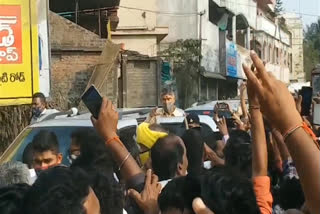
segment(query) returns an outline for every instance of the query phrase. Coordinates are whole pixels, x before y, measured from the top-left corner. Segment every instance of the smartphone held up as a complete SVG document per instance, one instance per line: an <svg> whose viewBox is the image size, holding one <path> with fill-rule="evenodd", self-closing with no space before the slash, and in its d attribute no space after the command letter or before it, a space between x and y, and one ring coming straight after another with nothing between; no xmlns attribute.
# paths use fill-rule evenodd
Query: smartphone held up
<svg viewBox="0 0 320 214"><path fill-rule="evenodd" d="M102 103L102 96L94 85L91 85L84 93L81 98L83 102L86 106L93 116L94 118L98 119L99 114Z"/></svg>

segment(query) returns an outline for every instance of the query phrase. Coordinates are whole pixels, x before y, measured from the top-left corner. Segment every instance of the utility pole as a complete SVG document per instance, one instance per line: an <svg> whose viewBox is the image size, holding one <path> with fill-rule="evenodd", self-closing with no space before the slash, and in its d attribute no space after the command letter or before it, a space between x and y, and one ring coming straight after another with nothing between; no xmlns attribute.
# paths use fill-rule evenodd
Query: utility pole
<svg viewBox="0 0 320 214"><path fill-rule="evenodd" d="M200 44L199 53L199 58L198 75L198 101L200 101L201 97L201 72L200 74L201 66L202 49L202 17L206 12L206 10L204 10L199 13L199 40Z"/></svg>
<svg viewBox="0 0 320 214"><path fill-rule="evenodd" d="M79 0L75 0L75 23L78 24L78 19L79 5Z"/></svg>

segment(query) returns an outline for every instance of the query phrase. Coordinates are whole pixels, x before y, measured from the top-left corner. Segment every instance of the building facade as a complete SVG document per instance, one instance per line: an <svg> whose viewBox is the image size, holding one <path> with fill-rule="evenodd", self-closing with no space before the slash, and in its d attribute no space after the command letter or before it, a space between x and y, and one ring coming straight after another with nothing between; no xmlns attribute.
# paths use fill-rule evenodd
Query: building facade
<svg viewBox="0 0 320 214"><path fill-rule="evenodd" d="M167 36L168 32L168 28L165 24L163 28L159 25L157 25L156 4L156 0L141 0L137 1L127 0L121 0L118 12L119 22L118 26L116 30L112 32L112 41L118 44L122 44L124 49L132 51L137 51L141 54L152 56L156 56L158 49L158 44Z"/></svg>
<svg viewBox="0 0 320 214"><path fill-rule="evenodd" d="M167 48L169 44L180 40L193 39L201 41L201 68L199 68L197 80L197 86L193 88L199 94L191 101L200 101L232 98L238 95L238 85L245 77L242 67L242 63L251 64L250 50L254 50L266 63L267 70L273 73L275 77L284 82L298 81L303 65L301 61L302 56L300 40L297 45L292 41L296 41L295 37L301 37L301 31L290 30L291 22L282 17L276 17L274 13L275 0L191 0L187 1L183 0L142 0L134 3L130 0L121 0L118 12L120 20L116 31L112 33L112 41L123 45L124 49L136 51L142 54L150 56L156 56L158 52ZM289 23L286 29L285 22Z"/></svg>
<svg viewBox="0 0 320 214"><path fill-rule="evenodd" d="M288 29L291 33L292 35L292 66L290 76L290 82L305 82L304 62L303 47L303 25L301 17L295 14L289 13L287 13L282 16L285 18Z"/></svg>

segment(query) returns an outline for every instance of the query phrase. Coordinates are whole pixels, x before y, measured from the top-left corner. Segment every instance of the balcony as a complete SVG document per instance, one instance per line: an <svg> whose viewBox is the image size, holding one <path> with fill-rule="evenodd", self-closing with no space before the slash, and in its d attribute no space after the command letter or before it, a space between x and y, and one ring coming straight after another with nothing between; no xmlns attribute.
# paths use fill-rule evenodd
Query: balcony
<svg viewBox="0 0 320 214"><path fill-rule="evenodd" d="M262 31L267 34L271 36L285 44L289 46L291 45L291 41L290 34L286 32L283 30L273 22L270 20L262 16L258 16L257 19L257 29L258 31Z"/></svg>

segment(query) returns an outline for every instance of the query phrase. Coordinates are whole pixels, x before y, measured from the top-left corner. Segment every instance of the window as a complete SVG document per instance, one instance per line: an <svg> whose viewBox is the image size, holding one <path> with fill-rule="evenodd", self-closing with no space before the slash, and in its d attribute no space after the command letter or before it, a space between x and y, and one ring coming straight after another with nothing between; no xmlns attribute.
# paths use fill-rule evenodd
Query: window
<svg viewBox="0 0 320 214"><path fill-rule="evenodd" d="M278 48L275 48L275 55L276 61L275 59L276 64L279 64L280 62L279 56L279 52Z"/></svg>
<svg viewBox="0 0 320 214"><path fill-rule="evenodd" d="M271 45L269 45L269 49L268 52L269 50L268 56L269 62L272 63L273 63L273 58L272 49Z"/></svg>
<svg viewBox="0 0 320 214"><path fill-rule="evenodd" d="M268 56L267 49L267 45L268 44L264 43L263 48L263 58L266 62L268 60L267 58Z"/></svg>
<svg viewBox="0 0 320 214"><path fill-rule="evenodd" d="M284 51L284 56L283 57L284 61L284 65L287 66L288 65L287 62L287 53L288 52Z"/></svg>

